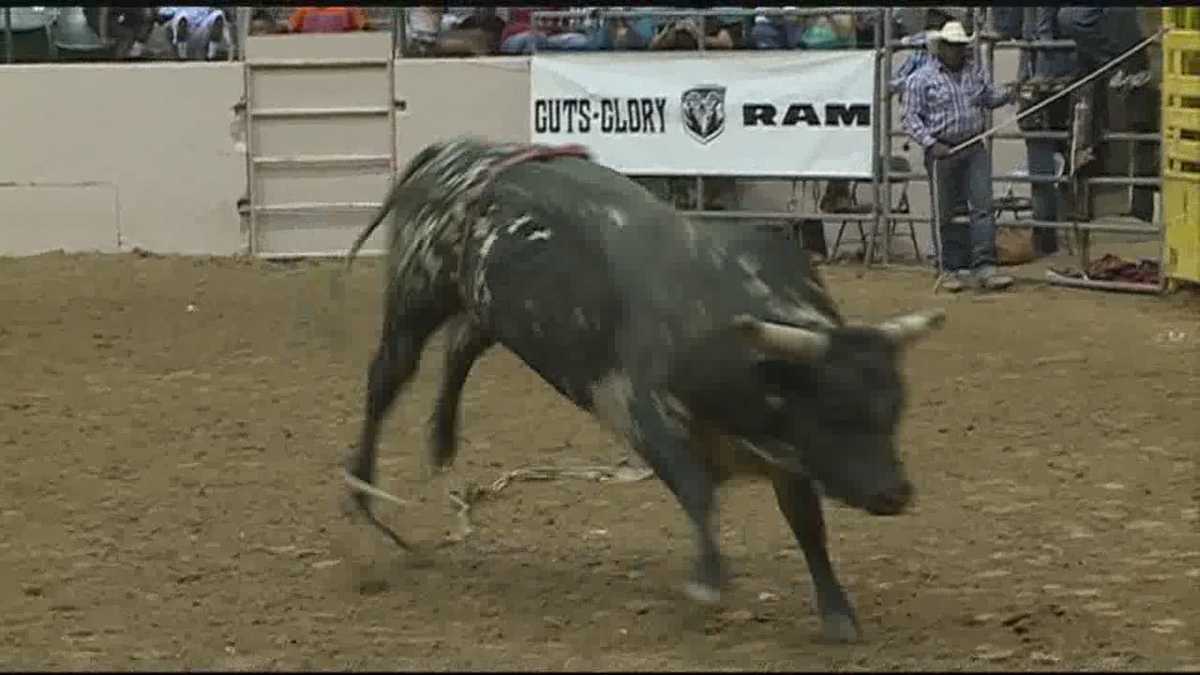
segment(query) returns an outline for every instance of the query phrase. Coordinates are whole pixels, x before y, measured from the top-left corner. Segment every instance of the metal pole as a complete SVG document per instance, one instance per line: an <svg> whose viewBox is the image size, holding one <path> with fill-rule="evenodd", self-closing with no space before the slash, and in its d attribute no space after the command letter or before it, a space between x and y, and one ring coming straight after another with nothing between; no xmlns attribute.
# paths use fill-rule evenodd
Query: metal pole
<svg viewBox="0 0 1200 675"><path fill-rule="evenodd" d="M6 63L12 64L14 60L14 49L12 25L12 12L11 7L7 6L4 8L5 26L5 41Z"/></svg>
<svg viewBox="0 0 1200 675"><path fill-rule="evenodd" d="M982 56L990 81L995 85L996 77L994 58L994 43L986 40L983 45ZM994 15L989 7L977 8L980 14L980 23L976 24L977 33L982 26L987 32L993 32ZM993 139L989 135L985 141L985 150L990 169L989 174L993 174L994 168ZM986 128L991 128L994 120L993 110L988 107L985 111L985 122ZM991 185L995 184L994 174Z"/></svg>
<svg viewBox="0 0 1200 675"><path fill-rule="evenodd" d="M931 188L931 207L933 211L933 216L930 221L935 249L935 258L937 275L934 288L935 294L943 280L943 274L941 228L940 192L937 177L939 170L940 159L933 158L931 165L932 174L930 182Z"/></svg>
<svg viewBox="0 0 1200 675"><path fill-rule="evenodd" d="M883 9L882 45L877 46L877 50L882 50L880 94L881 109L879 113L883 115L881 123L882 131L880 144L883 149L883 158L881 172L883 184L883 219L885 236L884 251L884 264L890 264L891 236L894 226L892 218L892 203L893 197L891 177L891 157L892 147L891 134L893 126L892 94L890 88L890 82L892 78L894 50L891 45L894 10L888 7ZM919 261L920 251L914 251Z"/></svg>
<svg viewBox="0 0 1200 675"><path fill-rule="evenodd" d="M243 81L245 105L243 113L246 160L248 215L248 247L250 256L257 256L259 247L258 236L257 180L255 168L255 130L253 110L255 106L253 66L244 52L243 57ZM244 34L248 32L248 22L246 28L242 30Z"/></svg>
<svg viewBox="0 0 1200 675"><path fill-rule="evenodd" d="M702 176L695 176L696 195L694 205L696 210L700 211L704 210L704 180ZM697 39L698 45L698 50L702 55L706 52L704 43L705 35L704 17L700 14L696 14L692 17L697 19L698 33Z"/></svg>
<svg viewBox="0 0 1200 675"><path fill-rule="evenodd" d="M249 35L250 20L252 15L252 8L248 7L237 7L235 15L236 21L235 29L237 37L236 53L235 57L237 61L244 61L246 57L246 47Z"/></svg>
<svg viewBox="0 0 1200 675"><path fill-rule="evenodd" d="M393 59L400 55L407 55L407 19L406 12L397 6L397 11L394 19L395 23L394 29L398 37L393 53Z"/></svg>
<svg viewBox="0 0 1200 675"><path fill-rule="evenodd" d="M389 191L394 188L398 180L398 121L397 114L396 69L397 51L405 44L404 25L404 10L397 6L393 6L391 27L392 31L392 42L386 71L387 79L387 98L389 130ZM391 224L393 231L397 230L400 219L399 209L392 209Z"/></svg>
<svg viewBox="0 0 1200 675"><path fill-rule="evenodd" d="M109 47L109 26L111 7L107 6L102 6L98 8L98 36L100 41L105 47Z"/></svg>
<svg viewBox="0 0 1200 675"><path fill-rule="evenodd" d="M874 71L872 113L871 119L872 127L872 192L873 196L872 213L873 218L871 235L865 245L864 265L868 267L872 265L879 234L881 210L881 163L881 153L888 150L881 141L881 126L880 113L882 93L886 86L886 80L883 76L884 66L881 62L882 27L879 19L883 12L879 10L873 33ZM884 236L884 263L888 263L888 252L890 237L885 229Z"/></svg>

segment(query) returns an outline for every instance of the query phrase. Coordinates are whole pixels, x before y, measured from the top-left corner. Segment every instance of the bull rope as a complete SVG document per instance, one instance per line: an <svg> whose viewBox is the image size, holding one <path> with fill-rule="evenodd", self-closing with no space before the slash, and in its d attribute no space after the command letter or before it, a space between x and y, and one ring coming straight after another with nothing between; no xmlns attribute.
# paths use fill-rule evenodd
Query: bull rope
<svg viewBox="0 0 1200 675"><path fill-rule="evenodd" d="M1087 84L1160 38L1169 29L1161 27L1155 33L1111 60L1094 71L1028 109L952 147L948 153L947 158L978 141L989 138L998 131L1021 120ZM938 207L940 191L937 186L937 172L940 159L934 158L932 164L933 174L930 178L933 187L931 191L935 225L934 232L936 250L937 276L933 290L935 295L944 279L944 270L942 265L941 212Z"/></svg>
<svg viewBox="0 0 1200 675"><path fill-rule="evenodd" d="M451 540L460 542L474 532L469 513L474 505L486 498L493 498L515 481L550 481L562 478L575 478L601 483L630 483L645 480L654 475L651 469L640 469L626 465L627 459L614 466L589 465L561 467L542 465L519 468L506 472L485 487L469 482L460 489L447 488L447 500L455 507L459 525L459 533ZM342 477L353 491L370 495L403 508L412 505L412 503L355 477L343 468ZM411 547L393 535L388 536L406 550Z"/></svg>

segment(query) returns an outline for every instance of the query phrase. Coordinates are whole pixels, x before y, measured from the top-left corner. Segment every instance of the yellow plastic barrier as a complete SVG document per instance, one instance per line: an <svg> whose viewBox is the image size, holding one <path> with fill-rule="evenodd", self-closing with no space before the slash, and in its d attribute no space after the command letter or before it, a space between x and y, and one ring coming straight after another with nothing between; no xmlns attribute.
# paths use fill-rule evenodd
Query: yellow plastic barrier
<svg viewBox="0 0 1200 675"><path fill-rule="evenodd" d="M1162 202L1166 244L1166 275L1172 278L1200 283L1200 10L1192 8L1166 8L1164 12L1164 24L1171 28L1164 38L1162 104L1163 118L1163 179Z"/></svg>
<svg viewBox="0 0 1200 675"><path fill-rule="evenodd" d="M1200 8L1178 7L1169 7L1163 9L1163 25L1171 29L1194 30L1200 30Z"/></svg>

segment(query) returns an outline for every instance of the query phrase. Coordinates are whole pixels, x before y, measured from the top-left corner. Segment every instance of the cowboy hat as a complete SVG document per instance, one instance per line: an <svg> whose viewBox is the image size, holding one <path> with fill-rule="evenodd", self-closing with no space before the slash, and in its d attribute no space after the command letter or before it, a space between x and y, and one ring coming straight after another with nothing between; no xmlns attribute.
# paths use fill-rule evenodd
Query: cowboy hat
<svg viewBox="0 0 1200 675"><path fill-rule="evenodd" d="M957 21L949 21L942 27L940 31L931 31L929 36L937 41L954 44L968 44L973 41L973 36L967 34L961 22Z"/></svg>

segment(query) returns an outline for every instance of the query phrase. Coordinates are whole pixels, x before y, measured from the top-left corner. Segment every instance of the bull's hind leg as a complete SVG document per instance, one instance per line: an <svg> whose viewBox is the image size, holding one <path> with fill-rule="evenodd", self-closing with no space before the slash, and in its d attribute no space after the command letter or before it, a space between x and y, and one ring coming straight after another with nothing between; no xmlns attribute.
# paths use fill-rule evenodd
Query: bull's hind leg
<svg viewBox="0 0 1200 675"><path fill-rule="evenodd" d="M472 317L464 315L454 322L448 336L442 385L431 421L430 436L430 461L433 468L442 469L450 465L456 456L458 435L458 417L462 390L473 366L480 356L495 343L493 338L483 330Z"/></svg>
<svg viewBox="0 0 1200 675"><path fill-rule="evenodd" d="M789 523L805 556L813 583L824 636L828 640L838 642L853 642L858 640L860 631L854 611L843 588L837 579L828 555L826 540L826 530L821 503L811 481L798 476L781 474L774 477L773 482L779 508Z"/></svg>
<svg viewBox="0 0 1200 675"><path fill-rule="evenodd" d="M374 482L378 435L383 419L401 391L416 372L423 347L431 334L458 309L449 302L441 302L433 298L413 298L404 295L396 284L388 288L381 339L376 355L369 369L365 418L357 451L347 467L352 476L368 484ZM370 521L403 547L408 547L396 534L374 518L370 510L369 495L357 490L353 496L359 508Z"/></svg>

